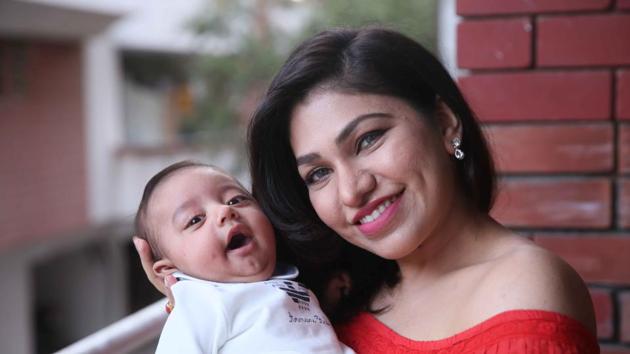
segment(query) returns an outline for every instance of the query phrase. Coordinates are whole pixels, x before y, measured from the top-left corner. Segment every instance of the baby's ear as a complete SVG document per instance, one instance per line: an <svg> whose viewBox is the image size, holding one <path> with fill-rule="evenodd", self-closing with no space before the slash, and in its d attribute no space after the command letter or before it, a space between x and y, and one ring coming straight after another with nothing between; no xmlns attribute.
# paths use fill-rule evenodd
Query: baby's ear
<svg viewBox="0 0 630 354"><path fill-rule="evenodd" d="M164 278L168 275L178 270L170 260L166 258L162 258L154 263L153 266L153 271L156 276L162 278Z"/></svg>

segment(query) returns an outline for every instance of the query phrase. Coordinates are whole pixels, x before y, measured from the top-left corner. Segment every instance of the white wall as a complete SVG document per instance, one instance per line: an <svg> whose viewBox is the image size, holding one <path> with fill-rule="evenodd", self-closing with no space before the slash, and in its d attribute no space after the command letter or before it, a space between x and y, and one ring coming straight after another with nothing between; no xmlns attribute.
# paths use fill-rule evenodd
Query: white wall
<svg viewBox="0 0 630 354"><path fill-rule="evenodd" d="M457 26L459 22L459 18L456 13L456 0L438 0L438 7L437 35L438 47L438 54L442 62L451 75L455 78L459 76L462 73L458 70L456 61L457 55Z"/></svg>
<svg viewBox="0 0 630 354"><path fill-rule="evenodd" d="M88 215L91 222L97 225L111 220L114 214L112 192L115 187L112 183L115 175L114 167L116 152L124 141L121 98L122 76L119 64L119 55L110 38L102 34L87 39L84 44L83 57L86 129L87 161L88 173Z"/></svg>
<svg viewBox="0 0 630 354"><path fill-rule="evenodd" d="M2 284L0 294L0 353L25 354L29 354L34 352L33 341L33 324L31 320L32 296L30 269L27 262L20 253L13 253L9 254L3 254L0 258L0 279L2 279Z"/></svg>

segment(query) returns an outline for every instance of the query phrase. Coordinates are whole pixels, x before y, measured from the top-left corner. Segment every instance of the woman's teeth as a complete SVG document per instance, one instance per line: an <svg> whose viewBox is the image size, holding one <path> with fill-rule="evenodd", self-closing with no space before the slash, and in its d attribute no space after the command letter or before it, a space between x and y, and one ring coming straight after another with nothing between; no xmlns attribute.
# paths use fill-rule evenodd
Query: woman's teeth
<svg viewBox="0 0 630 354"><path fill-rule="evenodd" d="M371 222L375 220L391 205L394 198L392 198L385 201L376 208L375 209L371 214L365 216L359 220L360 224L363 224Z"/></svg>

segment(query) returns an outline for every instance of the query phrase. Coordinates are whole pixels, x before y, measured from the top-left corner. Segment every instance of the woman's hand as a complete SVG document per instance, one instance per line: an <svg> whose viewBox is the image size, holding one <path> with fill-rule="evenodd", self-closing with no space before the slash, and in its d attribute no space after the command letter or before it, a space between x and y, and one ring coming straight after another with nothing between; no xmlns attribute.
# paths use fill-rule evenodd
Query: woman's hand
<svg viewBox="0 0 630 354"><path fill-rule="evenodd" d="M139 255L142 266L148 279L157 290L168 297L170 303L174 306L174 298L169 288L178 281L173 275L168 275L165 277L158 276L153 270L153 266L154 262L148 242L138 237L134 236L133 241L135 247Z"/></svg>

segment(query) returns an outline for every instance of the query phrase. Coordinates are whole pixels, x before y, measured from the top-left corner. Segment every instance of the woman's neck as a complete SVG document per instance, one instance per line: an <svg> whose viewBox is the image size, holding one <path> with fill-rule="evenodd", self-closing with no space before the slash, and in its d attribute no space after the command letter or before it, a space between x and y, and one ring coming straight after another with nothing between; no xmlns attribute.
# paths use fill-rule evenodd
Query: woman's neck
<svg viewBox="0 0 630 354"><path fill-rule="evenodd" d="M400 269L401 281L401 287L406 283L417 284L429 284L449 273L481 261L488 250L484 249L488 239L497 235L500 226L486 214L480 213L473 209L462 206L450 212L419 247L413 252L404 258L397 260Z"/></svg>

